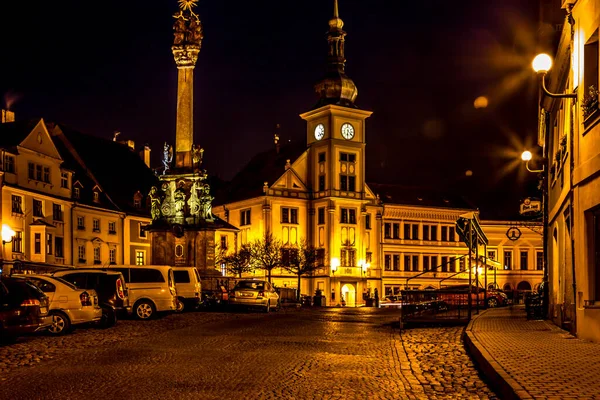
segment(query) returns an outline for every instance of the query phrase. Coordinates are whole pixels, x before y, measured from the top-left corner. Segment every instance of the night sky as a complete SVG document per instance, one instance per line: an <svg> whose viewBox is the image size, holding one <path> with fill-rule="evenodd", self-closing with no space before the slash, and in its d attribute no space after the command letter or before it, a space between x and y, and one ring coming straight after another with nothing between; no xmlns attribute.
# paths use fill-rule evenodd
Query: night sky
<svg viewBox="0 0 600 400"><path fill-rule="evenodd" d="M529 64L536 52L537 0L425 0L412 2L385 0L339 0L340 16L346 25L346 73L358 86L357 106L374 112L367 124L367 179L374 182L437 187L466 195L481 210L484 217L505 217L517 212L520 198L536 194L537 179L517 160L521 151L536 141L538 81ZM122 132L120 138L151 144L154 162L159 165L163 141L175 142L176 69L171 52L173 13L178 9L176 0L105 0L101 2L63 1L4 1L0 13L0 90L2 105L16 112L17 119L43 117L94 135L112 138L114 130ZM332 0L268 0L246 1L200 0L197 10L204 25L204 39L195 72L195 140L205 148L205 166L210 174L228 180L258 152L271 148L276 124L280 124L283 141L306 142L305 123L297 115L311 109L318 100L312 86L324 76L327 46L325 36L332 13ZM485 108L474 108L474 99L486 95L490 104Z"/></svg>

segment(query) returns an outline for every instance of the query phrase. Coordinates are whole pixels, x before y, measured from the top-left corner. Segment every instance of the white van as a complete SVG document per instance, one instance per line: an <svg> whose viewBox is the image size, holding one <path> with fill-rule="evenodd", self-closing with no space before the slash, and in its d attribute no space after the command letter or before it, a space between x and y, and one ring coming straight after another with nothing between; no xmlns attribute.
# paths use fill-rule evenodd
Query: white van
<svg viewBox="0 0 600 400"><path fill-rule="evenodd" d="M178 300L178 304L177 311L181 313L185 308L196 309L200 303L201 287L200 276L198 270L194 267L172 267L173 271Z"/></svg>
<svg viewBox="0 0 600 400"><path fill-rule="evenodd" d="M128 291L129 301L132 305L132 312L138 319L150 319L158 312L175 311L177 307L177 293L172 268L169 266L146 265L142 266L125 266L111 265L107 270L118 270L123 274Z"/></svg>

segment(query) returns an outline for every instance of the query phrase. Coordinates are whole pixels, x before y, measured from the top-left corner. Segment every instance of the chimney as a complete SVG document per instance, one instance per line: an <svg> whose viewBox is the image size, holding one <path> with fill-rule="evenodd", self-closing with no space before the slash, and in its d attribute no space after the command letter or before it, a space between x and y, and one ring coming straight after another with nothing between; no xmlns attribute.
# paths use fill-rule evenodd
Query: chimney
<svg viewBox="0 0 600 400"><path fill-rule="evenodd" d="M124 143L132 150L135 150L135 142L132 140L128 140Z"/></svg>
<svg viewBox="0 0 600 400"><path fill-rule="evenodd" d="M285 166L285 170L289 170L287 169L291 168L291 161L292 160L288 159L287 158Z"/></svg>
<svg viewBox="0 0 600 400"><path fill-rule="evenodd" d="M0 117L1 119L0 123L5 123L14 122L15 120L15 116L14 112L7 110L3 109L2 108Z"/></svg>
<svg viewBox="0 0 600 400"><path fill-rule="evenodd" d="M140 152L139 154L141 158L144 162L149 169L150 167L150 156L151 150L150 148L146 143L143 148Z"/></svg>

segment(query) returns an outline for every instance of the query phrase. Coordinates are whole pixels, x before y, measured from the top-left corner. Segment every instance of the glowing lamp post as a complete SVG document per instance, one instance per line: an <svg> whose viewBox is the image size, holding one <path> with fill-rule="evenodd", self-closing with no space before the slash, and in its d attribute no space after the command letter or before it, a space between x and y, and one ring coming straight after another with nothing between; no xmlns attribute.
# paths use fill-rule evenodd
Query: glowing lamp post
<svg viewBox="0 0 600 400"><path fill-rule="evenodd" d="M552 58L548 54L542 53L536 56L532 62L532 67L535 72L541 75L542 85L543 92L548 96L554 98L576 98L577 94L573 93L556 94L548 91L545 84L545 77L547 73L552 67Z"/></svg>
<svg viewBox="0 0 600 400"><path fill-rule="evenodd" d="M531 169L529 166L529 161L531 161L533 157L532 153L530 151L526 150L521 154L521 159L526 162L526 167L529 172L540 173L540 172L544 172L544 167L541 168L543 169Z"/></svg>
<svg viewBox="0 0 600 400"><path fill-rule="evenodd" d="M2 242L2 263L0 266L0 274L2 273L4 260L5 256L4 255L4 245L8 243L12 242L13 238L15 235L15 231L11 229L8 225L4 224L2 224L1 232Z"/></svg>
<svg viewBox="0 0 600 400"><path fill-rule="evenodd" d="M340 265L340 261L339 259L334 257L334 258L331 259L331 270L334 276Z"/></svg>

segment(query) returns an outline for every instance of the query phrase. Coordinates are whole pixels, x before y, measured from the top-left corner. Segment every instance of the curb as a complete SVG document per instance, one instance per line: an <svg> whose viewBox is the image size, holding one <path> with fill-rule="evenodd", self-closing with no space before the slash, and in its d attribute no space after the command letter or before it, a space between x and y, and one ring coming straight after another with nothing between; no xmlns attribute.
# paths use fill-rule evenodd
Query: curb
<svg viewBox="0 0 600 400"><path fill-rule="evenodd" d="M482 312L470 321L463 334L463 340L467 351L479 370L486 378L498 396L502 399L512 400L527 399L534 398L508 374L506 370L492 357L481 342L479 342L472 330L474 322L488 310Z"/></svg>

